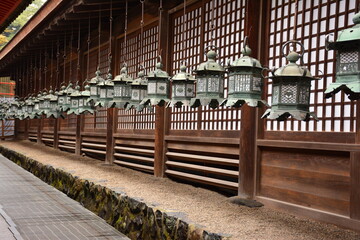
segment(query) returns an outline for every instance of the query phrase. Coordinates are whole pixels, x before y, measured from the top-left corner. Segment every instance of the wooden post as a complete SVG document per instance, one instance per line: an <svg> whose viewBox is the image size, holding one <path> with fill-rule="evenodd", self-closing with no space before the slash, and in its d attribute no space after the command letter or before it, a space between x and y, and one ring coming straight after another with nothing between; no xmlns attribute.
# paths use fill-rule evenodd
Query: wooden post
<svg viewBox="0 0 360 240"><path fill-rule="evenodd" d="M115 109L113 108L108 108L107 111L107 125L106 144L106 153L105 164L112 164L114 159L114 140L113 136L115 124L114 123Z"/></svg>
<svg viewBox="0 0 360 240"><path fill-rule="evenodd" d="M28 140L29 136L29 131L28 133L29 129L29 119L26 119L24 120L25 122L24 137L24 139Z"/></svg>
<svg viewBox="0 0 360 240"><path fill-rule="evenodd" d="M75 144L75 154L77 155L81 155L81 139L82 141L81 134L82 130L83 132L84 122L84 115L78 115L76 121L76 127Z"/></svg>
<svg viewBox="0 0 360 240"><path fill-rule="evenodd" d="M166 148L165 139L165 133L167 128L168 121L166 121L166 113L165 106L156 106L155 115L155 132L154 139L155 137L154 150L154 175L157 177L164 177L165 173L165 146ZM169 59L167 48L168 50L169 30L169 19L168 10L164 10L161 15L162 19L161 20L160 44L160 46L164 67L164 68L168 73L169 70L168 58Z"/></svg>
<svg viewBox="0 0 360 240"><path fill-rule="evenodd" d="M256 108L250 107L247 105L243 105L241 112L241 123L240 138L239 149L240 153L239 172L239 181L238 196L242 198L253 198L255 194L255 181L256 149L257 123L258 123L257 119ZM245 32L248 36L249 40L248 43L253 52L252 56L257 56L258 40L259 24L261 17L261 0L255 0L251 1L248 1L246 5ZM251 32L249 31L251 26Z"/></svg>
<svg viewBox="0 0 360 240"><path fill-rule="evenodd" d="M42 138L41 140L42 136L41 136L42 134L41 133L43 120L42 117L36 122L38 122L37 131L37 143L41 144L42 142Z"/></svg>
<svg viewBox="0 0 360 240"><path fill-rule="evenodd" d="M53 143L53 147L54 149L58 149L59 145L59 135L58 133L60 129L60 121L59 119L55 119L54 130L53 139L54 137L53 141L54 139Z"/></svg>
<svg viewBox="0 0 360 240"><path fill-rule="evenodd" d="M2 122L1 128L2 126L2 130L1 139L4 140L5 140L5 134L4 133L5 129L5 125L4 127L5 122L3 119L2 121L1 124ZM14 137L16 138L16 133L15 135L16 131L15 133L15 127L14 129L14 134L15 136ZM14 127L16 126L15 124Z"/></svg>
<svg viewBox="0 0 360 240"><path fill-rule="evenodd" d="M350 184L350 218L357 219L355 220L360 220L360 165L360 152L358 151L356 152L351 152L350 155L350 179L351 177ZM360 103L358 100L356 103L356 134L355 143L360 145Z"/></svg>

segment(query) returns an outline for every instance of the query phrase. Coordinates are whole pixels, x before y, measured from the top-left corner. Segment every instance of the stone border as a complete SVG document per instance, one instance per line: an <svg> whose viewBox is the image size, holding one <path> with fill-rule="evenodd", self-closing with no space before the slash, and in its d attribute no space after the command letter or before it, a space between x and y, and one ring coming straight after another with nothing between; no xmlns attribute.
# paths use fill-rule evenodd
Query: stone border
<svg viewBox="0 0 360 240"><path fill-rule="evenodd" d="M24 155L4 147L0 145L0 153L6 157L45 182L61 191L71 198L77 201L85 207L105 220L109 224L132 239L144 239L153 240L157 239L176 240L221 240L226 238L217 234L210 233L192 224L190 224L176 217L167 214L157 209L148 206L144 203L140 201L102 186L77 177L60 169L55 169L54 167L40 163Z"/></svg>

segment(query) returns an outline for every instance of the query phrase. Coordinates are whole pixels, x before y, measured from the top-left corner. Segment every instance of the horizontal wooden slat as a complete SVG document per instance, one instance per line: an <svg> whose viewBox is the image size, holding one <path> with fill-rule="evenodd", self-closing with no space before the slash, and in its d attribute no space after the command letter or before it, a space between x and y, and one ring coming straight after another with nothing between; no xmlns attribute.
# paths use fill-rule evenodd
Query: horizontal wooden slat
<svg viewBox="0 0 360 240"><path fill-rule="evenodd" d="M49 138L41 138L42 141L51 142L55 141L54 140Z"/></svg>
<svg viewBox="0 0 360 240"><path fill-rule="evenodd" d="M223 187L236 190L238 187L238 183L222 180L217 179L213 178L200 176L192 174L185 173L177 171L171 170L167 170L164 172L168 175L178 177L182 179L195 181L198 182L216 186Z"/></svg>
<svg viewBox="0 0 360 240"><path fill-rule="evenodd" d="M154 135L137 134L126 134L118 133L114 133L114 138L121 139L139 139L150 140L154 140Z"/></svg>
<svg viewBox="0 0 360 240"><path fill-rule="evenodd" d="M211 167L202 166L193 164L183 163L171 161L167 161L166 164L166 165L176 167L184 168L189 169L206 172L209 173L213 173L221 175L236 177L238 177L239 173L238 171L229 170Z"/></svg>
<svg viewBox="0 0 360 240"><path fill-rule="evenodd" d="M180 160L189 161L204 162L216 164L222 164L232 166L238 166L239 164L239 160L234 159L222 158L218 157L214 157L199 155L190 154L173 152L167 152L166 155L167 157L176 159Z"/></svg>
<svg viewBox="0 0 360 240"><path fill-rule="evenodd" d="M152 140L147 140L129 139L115 139L115 143L119 145L133 146L144 147L154 147L154 141Z"/></svg>
<svg viewBox="0 0 360 240"><path fill-rule="evenodd" d="M128 159L140 161L144 162L148 162L153 163L154 161L154 159L152 158L140 156L132 155L128 154L114 153L115 158L116 157Z"/></svg>
<svg viewBox="0 0 360 240"><path fill-rule="evenodd" d="M135 148L127 147L115 146L114 149L116 150L128 152L140 154L152 156L154 155L154 150L145 149Z"/></svg>
<svg viewBox="0 0 360 240"><path fill-rule="evenodd" d="M28 139L35 140L37 140L37 137L35 137L29 136Z"/></svg>
<svg viewBox="0 0 360 240"><path fill-rule="evenodd" d="M74 146L60 145L57 147L62 148L75 150L75 147Z"/></svg>
<svg viewBox="0 0 360 240"><path fill-rule="evenodd" d="M139 164L131 163L123 161L118 160L114 160L114 163L125 166L134 168L150 172L153 172L154 168L150 166L147 166Z"/></svg>
<svg viewBox="0 0 360 240"><path fill-rule="evenodd" d="M188 142L207 143L213 143L215 142L219 144L234 145L239 145L239 139L237 138L217 138L199 137L195 137L177 136L171 136L169 135L164 137L166 141L184 142Z"/></svg>
<svg viewBox="0 0 360 240"><path fill-rule="evenodd" d="M350 144L328 143L321 142L299 141L290 141L274 140L270 140L258 139L257 141L257 145L261 147L270 147L285 148L306 149L318 150L335 151L360 151L360 144Z"/></svg>
<svg viewBox="0 0 360 240"><path fill-rule="evenodd" d="M70 144L75 144L75 141L70 141L59 139L59 143Z"/></svg>
<svg viewBox="0 0 360 240"><path fill-rule="evenodd" d="M104 148L106 149L106 145L102 144L98 144L90 143L82 142L81 145L89 147Z"/></svg>
<svg viewBox="0 0 360 240"><path fill-rule="evenodd" d="M217 144L212 145L208 144L182 143L169 142L167 145L168 150L169 149L180 150L184 150L196 152L201 152L219 154L224 154L238 156L239 154L239 147L221 146Z"/></svg>
<svg viewBox="0 0 360 240"><path fill-rule="evenodd" d="M106 151L97 150L85 148L82 148L81 151L85 152L89 152L94 153L106 155Z"/></svg>
<svg viewBox="0 0 360 240"><path fill-rule="evenodd" d="M106 143L106 138L104 137L105 138L99 137L82 137L82 141L85 142L91 142L100 143L98 142L102 143Z"/></svg>

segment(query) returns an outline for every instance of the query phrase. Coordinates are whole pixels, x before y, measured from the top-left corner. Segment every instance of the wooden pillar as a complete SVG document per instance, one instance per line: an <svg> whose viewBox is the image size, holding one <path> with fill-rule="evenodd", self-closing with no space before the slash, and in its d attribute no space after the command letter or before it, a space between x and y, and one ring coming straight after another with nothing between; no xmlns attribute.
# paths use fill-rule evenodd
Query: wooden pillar
<svg viewBox="0 0 360 240"><path fill-rule="evenodd" d="M82 141L81 132L83 131L84 121L84 115L82 114L83 115L78 115L76 121L76 127L75 144L75 154L77 155L81 155L81 139Z"/></svg>
<svg viewBox="0 0 360 240"><path fill-rule="evenodd" d="M105 164L112 164L114 159L114 139L113 134L115 130L115 123L114 125L115 119L114 120L115 114L115 109L113 108L108 108L107 111L107 125L106 144L106 153Z"/></svg>
<svg viewBox="0 0 360 240"><path fill-rule="evenodd" d="M2 130L1 137L2 140L5 140L5 135L4 130L5 132L5 125L4 127L5 121L6 120L1 120L1 126ZM16 133L15 128L16 126L14 122L14 134L15 136L14 137L16 138Z"/></svg>
<svg viewBox="0 0 360 240"><path fill-rule="evenodd" d="M53 138L54 138L53 147L54 149L58 149L59 147L59 135L58 133L60 129L60 119L55 119L54 129Z"/></svg>
<svg viewBox="0 0 360 240"><path fill-rule="evenodd" d="M351 177L350 184L350 218L357 219L355 220L360 220L360 165L360 149L356 152L351 152L350 155L350 179ZM356 144L360 144L360 102L359 99L356 103L356 135L355 142Z"/></svg>
<svg viewBox="0 0 360 240"><path fill-rule="evenodd" d="M155 131L154 136L155 140L154 147L154 175L157 177L164 177L165 173L165 150L166 146L165 141L165 134L168 128L168 121L166 121L167 115L165 113L169 111L163 106L156 106L155 113ZM161 20L160 45L161 53L163 61L165 71L169 72L170 65L168 63L169 58L168 51L169 29L169 18L168 11L165 9L161 15L162 19Z"/></svg>
<svg viewBox="0 0 360 240"><path fill-rule="evenodd" d="M43 119L42 116L39 120L38 118L37 134L37 143L41 144L42 142L42 136L41 132L43 123Z"/></svg>
<svg viewBox="0 0 360 240"><path fill-rule="evenodd" d="M257 118L257 109L244 104L241 109L241 128L240 132L239 155L239 181L238 196L242 198L253 198L255 194L256 175L255 172L257 146L256 148L257 128L258 121ZM261 0L254 0L252 1L248 1L246 5L245 32L249 39L248 43L250 48L252 49L253 56L258 57L258 44L259 40L258 35L260 27L259 23L261 18Z"/></svg>
<svg viewBox="0 0 360 240"><path fill-rule="evenodd" d="M29 131L28 133L29 129L29 119L26 119L24 120L25 122L24 137L24 139L28 140L29 136Z"/></svg>

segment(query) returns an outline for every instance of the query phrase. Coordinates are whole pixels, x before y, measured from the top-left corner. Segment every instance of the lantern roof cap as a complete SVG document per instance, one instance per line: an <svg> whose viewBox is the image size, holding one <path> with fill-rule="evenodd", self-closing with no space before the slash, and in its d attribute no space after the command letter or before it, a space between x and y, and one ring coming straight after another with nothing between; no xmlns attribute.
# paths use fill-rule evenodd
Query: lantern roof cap
<svg viewBox="0 0 360 240"><path fill-rule="evenodd" d="M334 46L332 42L331 41L330 47L331 49L336 48L336 43L340 43L344 42L360 40L360 12L356 14L355 14L352 20L355 25L349 28L342 30L338 35L338 37Z"/></svg>
<svg viewBox="0 0 360 240"><path fill-rule="evenodd" d="M92 78L89 82L91 84L98 84L100 82L105 81L101 76L101 71L98 69L95 73L96 76Z"/></svg>
<svg viewBox="0 0 360 240"><path fill-rule="evenodd" d="M290 63L284 66L279 68L271 73L274 75L270 78L279 77L302 77L306 78L313 79L315 80L316 78L312 76L311 72L305 67L297 64L295 63L300 59L300 55L297 53L292 51L288 54L287 58Z"/></svg>
<svg viewBox="0 0 360 240"><path fill-rule="evenodd" d="M163 65L161 61L160 59L160 61L156 63L156 69L154 71L150 72L146 78L151 79L151 78L155 78L160 79L158 78L168 79L169 77L169 76L167 72L162 70L163 69Z"/></svg>
<svg viewBox="0 0 360 240"><path fill-rule="evenodd" d="M202 63L198 65L197 70L196 68L195 73L198 73L203 71L218 72L225 72L225 69L218 63L215 60L217 56L217 54L215 50L213 50L217 48L214 46L210 46L206 48L210 48L206 55L208 59L207 61Z"/></svg>
<svg viewBox="0 0 360 240"><path fill-rule="evenodd" d="M70 95L70 97L77 97L81 96L80 91L80 87L81 86L77 85L74 90Z"/></svg>
<svg viewBox="0 0 360 240"><path fill-rule="evenodd" d="M82 96L84 96L89 97L90 95L90 87L87 83L84 88L84 89L85 90L80 92Z"/></svg>
<svg viewBox="0 0 360 240"><path fill-rule="evenodd" d="M237 67L249 67L262 68L260 61L250 56L252 52L252 51L246 44L244 48L242 51L243 56L237 59L231 64L229 65L229 69Z"/></svg>
<svg viewBox="0 0 360 240"><path fill-rule="evenodd" d="M114 78L113 82L124 82L129 83L127 82L132 82L133 80L128 74L127 67L128 66L124 65L121 70L120 73L120 75L118 75Z"/></svg>
<svg viewBox="0 0 360 240"><path fill-rule="evenodd" d="M48 94L42 98L45 100L53 101L57 101L58 97L57 95L54 95L53 90L50 89Z"/></svg>
<svg viewBox="0 0 360 240"><path fill-rule="evenodd" d="M132 83L130 84L133 85L147 85L147 78L146 80L144 69L142 69L142 70L138 72L138 78L134 79Z"/></svg>
<svg viewBox="0 0 360 240"><path fill-rule="evenodd" d="M180 71L171 78L172 81L196 81L195 77L191 74L186 72L186 70L187 68L185 64L184 64L180 66Z"/></svg>

